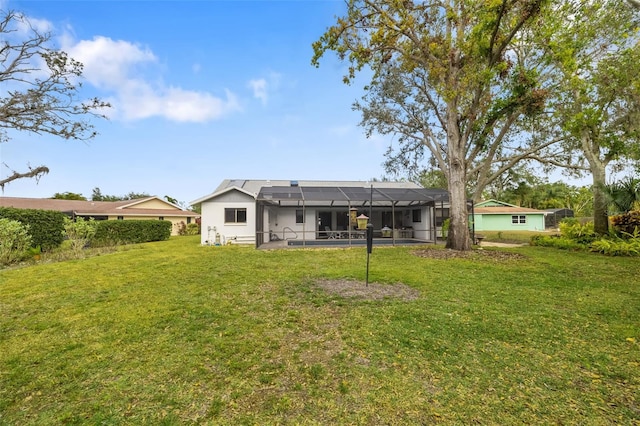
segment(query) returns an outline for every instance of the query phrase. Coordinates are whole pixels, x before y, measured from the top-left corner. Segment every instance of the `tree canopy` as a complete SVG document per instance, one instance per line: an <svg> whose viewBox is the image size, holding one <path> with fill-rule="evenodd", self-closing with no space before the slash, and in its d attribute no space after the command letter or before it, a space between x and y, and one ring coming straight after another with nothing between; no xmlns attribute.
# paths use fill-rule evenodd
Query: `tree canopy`
<svg viewBox="0 0 640 426"><path fill-rule="evenodd" d="M81 99L79 91L81 87L79 80L82 75L83 67L81 63L68 56L65 52L50 47L52 34L41 31L22 14L14 11L0 11L0 125L0 143L10 141L12 131L54 135L65 139L88 140L96 137L96 132L89 119L95 117L105 117L102 111L110 105L97 98ZM39 177L49 172L47 166L30 167L26 172L13 171L10 176L0 179L0 188L15 179Z"/></svg>
<svg viewBox="0 0 640 426"><path fill-rule="evenodd" d="M535 52L522 47L549 2L545 0L479 1L464 0L456 1L430 0L422 2L387 0L348 0L346 13L315 42L313 63L317 66L321 57L328 51L333 51L350 65L343 81L348 83L363 69L371 70L371 80L361 101L354 106L362 112L362 124L370 136L373 132L396 135L398 146L387 154L391 168L411 168L415 159L421 160L425 155L445 174L449 190L451 220L447 243L448 248L465 250L470 248L466 189L471 179L477 183L473 198L478 198L484 187L503 172L544 147L548 143L535 139L524 140L522 130L528 126L528 119L539 113L545 105L547 92L540 83L541 61Z"/></svg>
<svg viewBox="0 0 640 426"><path fill-rule="evenodd" d="M550 68L555 70L555 85L550 98L549 119L544 122L553 133L561 135L561 146L566 153L566 159L558 165L588 172L592 176L594 197L594 229L602 235L608 232L607 200L602 188L606 185L608 167L624 159L638 157L640 142L640 29L633 9L623 2L566 0L554 2L554 11L539 29L537 34L539 45L545 49L545 57ZM548 138L552 132L546 132Z"/></svg>
<svg viewBox="0 0 640 426"><path fill-rule="evenodd" d="M56 193L51 197L52 199L73 200L80 200L84 201L88 200L81 194L79 193L66 192L62 193Z"/></svg>
<svg viewBox="0 0 640 426"><path fill-rule="evenodd" d="M115 195L103 195L99 187L95 187L92 191L91 201L120 201L138 199L151 197L151 195L145 192L139 193L131 191L127 194L119 196Z"/></svg>

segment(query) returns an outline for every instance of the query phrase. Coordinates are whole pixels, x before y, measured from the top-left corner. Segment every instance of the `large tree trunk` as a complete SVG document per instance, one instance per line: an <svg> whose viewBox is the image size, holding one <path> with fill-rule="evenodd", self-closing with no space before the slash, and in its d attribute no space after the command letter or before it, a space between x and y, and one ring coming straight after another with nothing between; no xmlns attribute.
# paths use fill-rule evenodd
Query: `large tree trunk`
<svg viewBox="0 0 640 426"><path fill-rule="evenodd" d="M468 216L466 199L466 195L464 187L462 177L455 178L453 169L450 175L460 184L449 183L450 213L450 225L447 238L446 248L463 251L468 250L471 248L468 224Z"/></svg>
<svg viewBox="0 0 640 426"><path fill-rule="evenodd" d="M450 107L450 112L448 126L448 142L447 146L448 152L448 187L450 207L450 225L448 233L446 247L451 249L463 251L470 250L471 246L468 224L468 216L466 198L466 182L465 145L461 140L454 114L451 112L456 110Z"/></svg>
<svg viewBox="0 0 640 426"><path fill-rule="evenodd" d="M606 183L606 171L603 165L592 163L591 168L593 183L592 189L594 200L593 210L594 218L594 231L599 235L606 235L609 230L609 223L607 210L607 200L603 188Z"/></svg>
<svg viewBox="0 0 640 426"><path fill-rule="evenodd" d="M592 187L592 191L594 199L593 209L594 221L594 230L597 235L606 235L609 230L609 224L607 210L607 200L603 190L604 185L606 185L606 168L608 161L601 159L600 148L598 144L594 143L586 130L582 132L581 140L582 150L589 165L593 183Z"/></svg>

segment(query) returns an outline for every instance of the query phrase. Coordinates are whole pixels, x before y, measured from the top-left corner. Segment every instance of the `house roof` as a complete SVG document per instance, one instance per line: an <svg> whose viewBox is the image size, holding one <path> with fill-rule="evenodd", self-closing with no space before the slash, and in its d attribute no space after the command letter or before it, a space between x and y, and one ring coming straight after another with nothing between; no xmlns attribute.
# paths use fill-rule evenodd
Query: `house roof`
<svg viewBox="0 0 640 426"><path fill-rule="evenodd" d="M73 200L45 199L12 197L0 197L0 207L11 207L21 209L54 210L70 214L92 216L104 215L117 216L172 216L195 217L200 216L197 213L183 210L177 206L162 199L157 197L150 197L132 200L114 201L95 201ZM146 202L159 200L165 204L167 208L152 208L134 207L141 206Z"/></svg>
<svg viewBox="0 0 640 426"><path fill-rule="evenodd" d="M474 207L474 214L536 214L545 215L549 213L541 210L519 207L515 206L497 206L493 207Z"/></svg>
<svg viewBox="0 0 640 426"><path fill-rule="evenodd" d="M542 214L546 216L547 212L535 209L516 206L505 202L493 199L490 199L474 204L474 214Z"/></svg>
<svg viewBox="0 0 640 426"><path fill-rule="evenodd" d="M317 205L366 205L373 198L373 204L418 205L437 200L448 200L448 191L441 189L425 189L412 182L377 182L355 181L304 181L266 180L241 180L234 179L223 181L213 193L196 200L191 204L197 204L216 197L233 189L243 192L262 202L283 205L302 205L306 203Z"/></svg>

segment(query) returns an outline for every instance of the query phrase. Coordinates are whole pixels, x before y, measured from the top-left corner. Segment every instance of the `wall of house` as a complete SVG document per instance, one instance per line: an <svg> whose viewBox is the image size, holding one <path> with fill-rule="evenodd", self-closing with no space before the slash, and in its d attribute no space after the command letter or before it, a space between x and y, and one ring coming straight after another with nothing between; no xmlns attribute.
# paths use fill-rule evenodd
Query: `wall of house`
<svg viewBox="0 0 640 426"><path fill-rule="evenodd" d="M317 238L316 227L316 220L317 210L314 208L305 208L304 223L296 223L296 210L301 209L297 207L282 207L278 208L269 208L269 230L277 235L278 239L284 239L313 240Z"/></svg>
<svg viewBox="0 0 640 426"><path fill-rule="evenodd" d="M474 227L475 231L507 231L511 230L532 231L543 231L545 228L544 219L544 215L540 214L524 214L527 218L527 222L524 224L516 224L512 223L512 214L493 214L489 215L475 215L474 220ZM517 215L524 215L521 213L517 213Z"/></svg>
<svg viewBox="0 0 640 426"><path fill-rule="evenodd" d="M429 240L429 241L433 239L432 230L432 220L433 212L432 208L426 207L420 207L421 213L420 211L421 221L419 222L414 222L412 212L409 217L411 225L410 225L413 229L413 238L424 240Z"/></svg>
<svg viewBox="0 0 640 426"><path fill-rule="evenodd" d="M230 243L238 243L255 244L256 224L256 209L255 200L250 196L238 191L231 191L210 200L204 201L201 206L201 243L212 245L216 243L216 235L219 234L221 244ZM246 223L225 223L225 208L245 208L247 214Z"/></svg>

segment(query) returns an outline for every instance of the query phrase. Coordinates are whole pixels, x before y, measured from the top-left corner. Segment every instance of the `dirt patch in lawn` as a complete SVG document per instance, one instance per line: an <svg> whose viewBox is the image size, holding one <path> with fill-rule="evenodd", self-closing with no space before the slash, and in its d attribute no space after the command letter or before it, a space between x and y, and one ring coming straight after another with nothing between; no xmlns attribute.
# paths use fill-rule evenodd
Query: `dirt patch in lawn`
<svg viewBox="0 0 640 426"><path fill-rule="evenodd" d="M407 301L416 300L420 295L420 291L401 283L391 284L368 283L368 287L364 281L341 279L323 279L315 282L317 286L328 293L347 298L354 298L364 300L373 300L396 299Z"/></svg>
<svg viewBox="0 0 640 426"><path fill-rule="evenodd" d="M486 250L480 249L464 251L445 249L430 249L413 250L413 254L420 257L435 259L458 259L481 260L498 261L521 260L527 257L519 253L494 250Z"/></svg>

